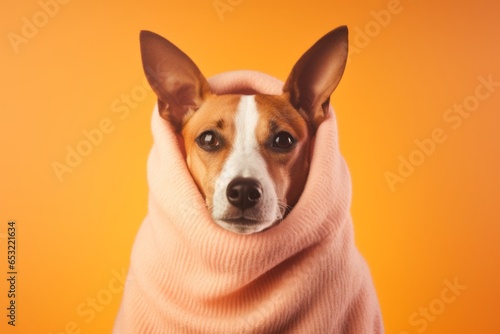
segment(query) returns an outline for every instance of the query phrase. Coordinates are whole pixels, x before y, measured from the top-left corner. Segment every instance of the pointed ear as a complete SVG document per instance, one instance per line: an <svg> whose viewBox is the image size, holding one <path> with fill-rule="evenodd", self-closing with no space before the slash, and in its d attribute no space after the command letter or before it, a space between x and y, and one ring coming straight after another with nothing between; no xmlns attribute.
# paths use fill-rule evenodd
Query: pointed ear
<svg viewBox="0 0 500 334"><path fill-rule="evenodd" d="M203 102L211 92L209 84L193 61L187 55L166 39L152 32L146 31L141 31L140 36L140 44L143 67L148 81L158 98L159 115L171 123L176 131L180 131L184 123L190 115L200 107Z"/></svg>
<svg viewBox="0 0 500 334"><path fill-rule="evenodd" d="M347 59L348 51L348 30L346 26L341 26L328 33L315 43L298 61L293 68L283 88L283 92L289 94L292 105L304 114L309 121L313 123L314 129L318 126L328 112L330 96L333 92L339 83L344 71Z"/></svg>

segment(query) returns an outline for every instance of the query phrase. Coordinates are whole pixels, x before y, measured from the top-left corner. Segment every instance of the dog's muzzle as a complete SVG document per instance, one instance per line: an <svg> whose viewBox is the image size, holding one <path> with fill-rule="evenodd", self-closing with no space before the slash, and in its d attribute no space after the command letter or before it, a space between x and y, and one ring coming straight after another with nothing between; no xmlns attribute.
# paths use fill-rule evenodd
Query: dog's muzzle
<svg viewBox="0 0 500 334"><path fill-rule="evenodd" d="M243 212L244 210L249 209L255 206L260 200L262 196L263 191L262 186L259 181L253 178L238 177L231 181L227 187L226 192L226 196L230 204L235 207L239 209Z"/></svg>

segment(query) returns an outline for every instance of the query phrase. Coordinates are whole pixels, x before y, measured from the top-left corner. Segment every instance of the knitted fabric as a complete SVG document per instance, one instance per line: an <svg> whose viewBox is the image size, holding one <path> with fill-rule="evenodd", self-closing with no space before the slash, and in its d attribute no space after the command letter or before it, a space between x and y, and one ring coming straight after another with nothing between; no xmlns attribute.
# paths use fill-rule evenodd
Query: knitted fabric
<svg viewBox="0 0 500 334"><path fill-rule="evenodd" d="M134 243L128 277L120 310L114 328L115 334L134 333L229 333L372 334L383 333L379 306L367 265L355 247L350 213L351 187L350 175L338 146L336 119L330 107L330 113L317 131L307 183L298 203L280 224L263 232L250 235L241 235L227 231L214 223L188 170L175 134L167 122L162 119L155 108L152 119L153 145L148 161L149 204L148 211ZM268 94L281 94L282 82L259 72L239 71L221 74L208 80L214 93L257 92Z"/></svg>

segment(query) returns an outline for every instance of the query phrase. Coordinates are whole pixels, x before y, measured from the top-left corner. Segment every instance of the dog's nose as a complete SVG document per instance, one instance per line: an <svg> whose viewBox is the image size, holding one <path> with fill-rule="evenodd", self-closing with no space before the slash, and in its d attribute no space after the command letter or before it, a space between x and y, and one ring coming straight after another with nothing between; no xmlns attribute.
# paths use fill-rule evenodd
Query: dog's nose
<svg viewBox="0 0 500 334"><path fill-rule="evenodd" d="M256 179L239 177L230 182L227 188L226 193L227 198L230 203L234 206L243 210L251 208L257 204L260 199L262 195L262 186Z"/></svg>

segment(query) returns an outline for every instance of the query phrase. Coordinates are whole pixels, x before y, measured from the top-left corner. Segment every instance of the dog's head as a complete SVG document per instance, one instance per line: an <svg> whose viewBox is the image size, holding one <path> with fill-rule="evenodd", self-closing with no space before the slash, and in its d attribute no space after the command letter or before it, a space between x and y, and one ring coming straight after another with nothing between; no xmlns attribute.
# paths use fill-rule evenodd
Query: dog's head
<svg viewBox="0 0 500 334"><path fill-rule="evenodd" d="M229 95L217 95L213 93L207 81L193 61L177 47L162 37L151 32L142 31L140 37L143 66L149 82L158 97L158 108L161 115L183 139L187 165L216 223L230 231L243 234L255 233L268 228L280 221L297 202L305 185L309 169L309 157L311 142L317 128L328 112L330 96L338 85L344 71L348 52L347 28L343 26L328 33L313 45L295 64L285 84L281 95L267 95L244 91Z"/></svg>

